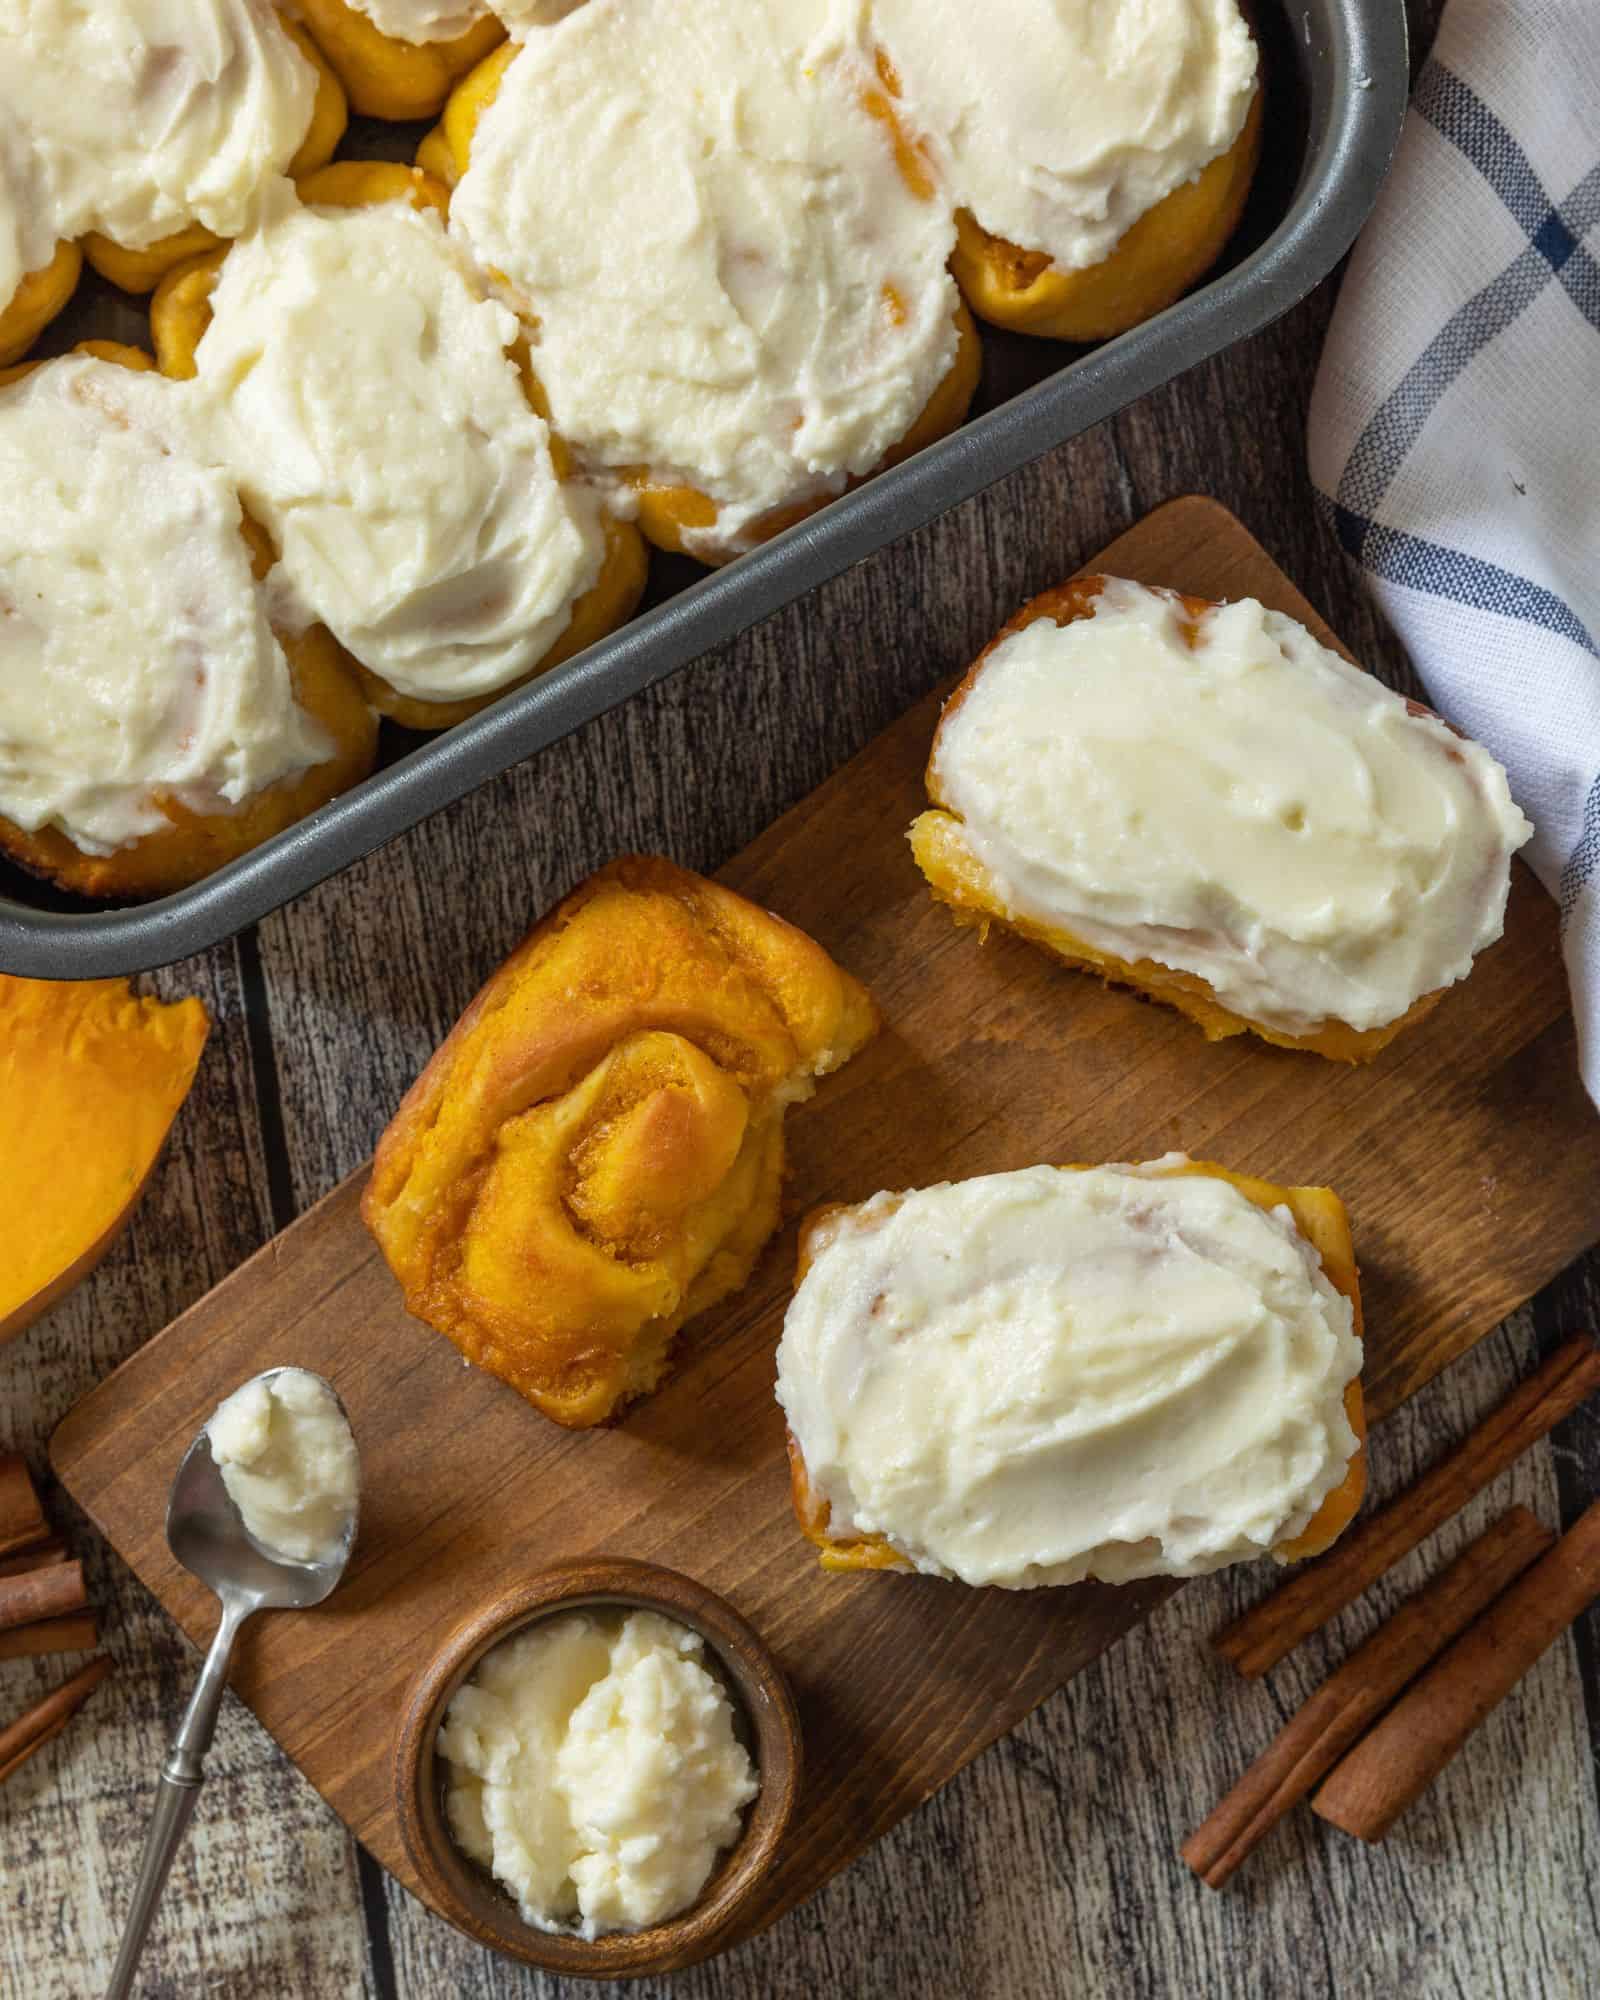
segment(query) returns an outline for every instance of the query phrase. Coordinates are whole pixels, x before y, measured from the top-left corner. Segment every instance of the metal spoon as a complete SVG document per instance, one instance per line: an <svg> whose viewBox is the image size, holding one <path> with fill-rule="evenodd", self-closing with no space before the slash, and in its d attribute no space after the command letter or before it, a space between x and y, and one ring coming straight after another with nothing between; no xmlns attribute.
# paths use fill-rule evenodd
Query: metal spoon
<svg viewBox="0 0 1600 2000"><path fill-rule="evenodd" d="M203 1779L203 1760L212 1740L237 1634L246 1620L259 1610L308 1608L324 1600L340 1582L355 1538L358 1506L354 1499L334 1553L319 1562L305 1564L277 1556L249 1536L211 1451L207 1429L202 1429L185 1454L168 1499L167 1540L176 1559L218 1595L222 1614L198 1683L160 1773L158 1796L106 2000L126 2000L174 1857L195 1809ZM286 1370L274 1368L253 1379L269 1382Z"/></svg>

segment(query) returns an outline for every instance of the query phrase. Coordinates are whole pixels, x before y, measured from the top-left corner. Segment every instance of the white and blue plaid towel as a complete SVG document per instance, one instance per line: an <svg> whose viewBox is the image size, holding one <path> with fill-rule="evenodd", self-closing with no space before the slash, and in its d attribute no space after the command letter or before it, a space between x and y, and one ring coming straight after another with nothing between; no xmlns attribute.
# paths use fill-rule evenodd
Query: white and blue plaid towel
<svg viewBox="0 0 1600 2000"><path fill-rule="evenodd" d="M1392 175L1356 248L1339 299L1313 397L1309 430L1311 475L1344 549L1358 562L1440 711L1490 748L1508 768L1514 795L1538 829L1525 855L1560 904L1587 1090L1600 1103L1600 0L1452 0L1418 83Z"/></svg>

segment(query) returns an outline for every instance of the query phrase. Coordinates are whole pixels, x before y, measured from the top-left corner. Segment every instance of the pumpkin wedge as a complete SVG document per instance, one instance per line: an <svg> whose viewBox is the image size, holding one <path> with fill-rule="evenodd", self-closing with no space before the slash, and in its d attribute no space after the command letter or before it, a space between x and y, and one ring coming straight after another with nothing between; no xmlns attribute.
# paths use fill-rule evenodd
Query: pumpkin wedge
<svg viewBox="0 0 1600 2000"><path fill-rule="evenodd" d="M135 996L124 979L61 983L0 975L0 1262L0 1342L15 1337L95 1267L132 1211L192 1080L210 1024L203 1005L192 997L173 1003Z"/></svg>

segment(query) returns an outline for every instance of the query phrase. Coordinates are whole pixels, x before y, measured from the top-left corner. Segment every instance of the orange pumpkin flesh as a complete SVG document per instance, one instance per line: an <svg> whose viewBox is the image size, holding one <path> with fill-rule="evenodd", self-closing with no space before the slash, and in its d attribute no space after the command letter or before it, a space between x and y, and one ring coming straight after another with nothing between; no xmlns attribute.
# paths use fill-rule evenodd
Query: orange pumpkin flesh
<svg viewBox="0 0 1600 2000"><path fill-rule="evenodd" d="M0 1342L14 1338L94 1268L128 1219L190 1085L210 1026L204 1006L192 997L173 1003L133 995L125 979L60 984L0 974L0 1181L9 1197L0 1218Z"/></svg>

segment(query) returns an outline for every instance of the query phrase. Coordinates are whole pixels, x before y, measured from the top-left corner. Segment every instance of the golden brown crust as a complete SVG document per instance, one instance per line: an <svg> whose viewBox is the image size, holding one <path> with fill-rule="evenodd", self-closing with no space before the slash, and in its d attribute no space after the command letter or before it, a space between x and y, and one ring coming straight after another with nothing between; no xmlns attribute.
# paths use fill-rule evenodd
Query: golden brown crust
<svg viewBox="0 0 1600 2000"><path fill-rule="evenodd" d="M91 232L83 238L83 249L92 268L118 287L136 295L148 294L174 267L220 246L222 240L198 222L142 248L126 247L100 232ZM298 23L280 12L281 25L317 73L317 90L305 135L287 170L296 179L324 165L330 159L344 133L349 113L344 90L321 52Z"/></svg>
<svg viewBox="0 0 1600 2000"><path fill-rule="evenodd" d="M88 355L126 367L135 372L148 372L155 367L153 357L141 349L110 340L94 339L78 342L70 352L80 355ZM10 365L0 370L0 388L24 379L36 370L47 365L47 359L41 357Z"/></svg>
<svg viewBox="0 0 1600 2000"><path fill-rule="evenodd" d="M498 94L502 77L518 52L518 44L509 42L502 44L459 80L443 106L439 123L419 144L417 164L453 189L466 172L477 125Z"/></svg>
<svg viewBox="0 0 1600 2000"><path fill-rule="evenodd" d="M449 214L449 189L418 168L390 161L349 158L328 163L303 177L297 185L302 204L355 209L403 200L418 210L433 210L445 222Z"/></svg>
<svg viewBox="0 0 1600 2000"><path fill-rule="evenodd" d="M600 569L592 585L574 602L569 623L557 641L526 674L484 694L452 701L424 699L400 692L341 645L339 655L376 712L409 729L434 730L454 726L569 659L622 624L636 609L647 581L648 555L637 528L608 515L604 523L604 547ZM211 322L210 299L227 253L225 245L170 270L157 288L151 307L152 338L162 372L176 379L192 379L197 371L197 349ZM305 204L339 207L377 206L400 199L448 217L449 190L423 169L392 162L344 160L322 168L302 181L300 193ZM519 369L530 405L548 422L548 410L523 337L509 350ZM551 459L559 478L570 474L570 454L553 431L550 438Z"/></svg>
<svg viewBox="0 0 1600 2000"><path fill-rule="evenodd" d="M1020 247L985 231L967 211L957 212L957 246L950 265L966 299L979 317L1013 331L1077 342L1099 341L1125 331L1172 304L1214 265L1241 218L1260 153L1263 93L1258 88L1239 136L1227 151L1141 216L1101 263L1076 271L1059 270L1042 253Z"/></svg>
<svg viewBox="0 0 1600 2000"><path fill-rule="evenodd" d="M179 380L193 379L197 371L195 352L211 321L210 298L228 246L219 245L174 265L157 283L150 305L151 337L157 363L167 377Z"/></svg>
<svg viewBox="0 0 1600 2000"><path fill-rule="evenodd" d="M655 1386L681 1324L743 1284L778 1216L784 1104L858 1050L877 1027L871 997L808 937L733 893L656 857L627 857L599 872L544 918L482 989L406 1096L379 1145L362 1212L415 1313L558 1422L579 1428L604 1421L622 1402Z"/></svg>
<svg viewBox="0 0 1600 2000"><path fill-rule="evenodd" d="M27 830L0 816L0 849L27 870L77 894L98 899L135 899L163 895L194 883L302 818L372 771L376 756L377 722L337 646L325 628L315 624L300 632L275 631L289 666L296 702L331 736L335 750L328 759L249 796L238 805L201 813L169 796L155 795L153 802L168 824L105 856L86 854L56 827ZM73 350L138 371L154 370L155 359L141 350L106 341L86 341ZM273 551L264 530L246 514L240 522L258 582L271 566ZM47 363L31 361L0 372L0 388Z"/></svg>
<svg viewBox="0 0 1600 2000"><path fill-rule="evenodd" d="M416 44L384 33L369 17L343 0L298 0L299 8L316 43L341 82L355 112L395 122L431 118L438 113L455 83L484 59L506 37L504 26L489 14L454 39Z"/></svg>
<svg viewBox="0 0 1600 2000"><path fill-rule="evenodd" d="M0 367L6 367L20 360L47 326L65 307L75 290L83 262L81 249L75 243L60 241L48 263L24 275L9 301L0 310Z"/></svg>
<svg viewBox="0 0 1600 2000"><path fill-rule="evenodd" d="M1261 1208L1287 1207L1301 1236L1316 1250L1328 1280L1351 1304L1355 1337L1362 1340L1364 1331L1358 1269L1345 1206L1330 1188L1286 1186L1240 1174L1212 1162L1184 1160L1161 1169L1162 1177L1207 1176L1228 1182ZM830 1508L811 1483L802 1451L792 1432L787 1435L792 1501L801 1532L818 1549L820 1567L832 1571L911 1569L915 1566L882 1535L836 1536L830 1532ZM1282 1561L1302 1560L1326 1550L1355 1516L1365 1492L1366 1468L1364 1402L1359 1374L1345 1387L1345 1411L1359 1444L1338 1487L1331 1491L1300 1535L1277 1545L1273 1552ZM852 1211L843 1204L830 1204L811 1211L802 1222L795 1285L797 1291L831 1220ZM1084 1163L1071 1163L1063 1171L1088 1171Z"/></svg>
<svg viewBox="0 0 1600 2000"><path fill-rule="evenodd" d="M919 815L908 832L913 855L935 898L950 908L957 922L985 929L995 922L1036 944L1065 963L1169 1005L1196 1023L1209 1041L1249 1033L1269 1043L1353 1064L1369 1062L1400 1034L1427 1015L1443 996L1443 988L1421 996L1404 1014L1378 1028L1361 1030L1331 1019L1309 1034L1290 1034L1256 1022L1226 1007L1203 977L1149 960L1127 961L1093 947L1062 928L1042 924L1007 910L990 876L964 839L960 821L942 793L936 770L939 740L947 720L957 712L998 646L1043 617L1062 625L1090 616L1107 578L1093 575L1074 578L1039 595L1021 609L983 649L943 709L924 777L932 810ZM1200 624L1219 606L1214 602L1170 591L1159 591L1182 609L1181 631L1192 646ZM1413 701L1412 713L1430 713Z"/></svg>

